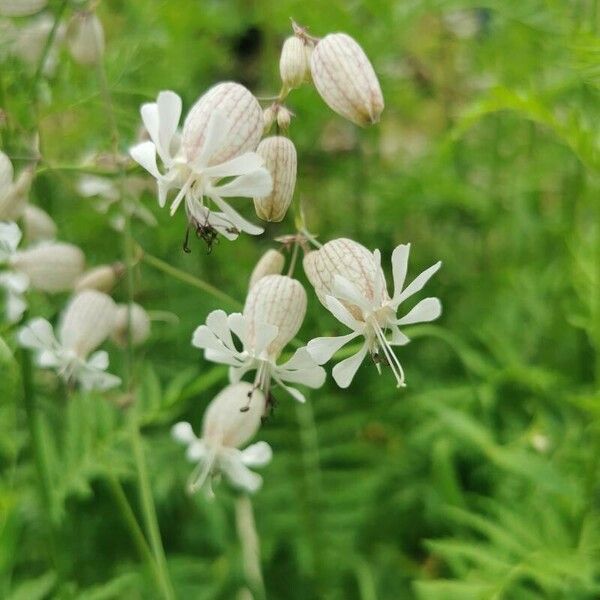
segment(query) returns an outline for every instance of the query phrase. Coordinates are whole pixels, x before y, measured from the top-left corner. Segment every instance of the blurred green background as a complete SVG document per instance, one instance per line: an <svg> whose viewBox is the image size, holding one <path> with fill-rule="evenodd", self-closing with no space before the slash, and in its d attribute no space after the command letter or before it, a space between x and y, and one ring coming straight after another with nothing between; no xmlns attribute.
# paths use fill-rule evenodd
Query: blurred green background
<svg viewBox="0 0 600 600"><path fill-rule="evenodd" d="M444 265L427 290L442 299L445 314L433 325L414 327L412 344L399 350L409 387L397 391L391 375L365 362L349 391L341 391L331 380L303 407L279 392L277 409L258 434L274 448L274 461L262 471L264 488L253 498L267 598L352 600L591 599L600 597L600 392L600 136L600 9L597 0L529 0L215 1L104 0L97 9L106 31L106 76L115 111L121 152L134 142L140 125L139 106L165 88L177 91L184 99L184 112L210 86L221 80L239 80L260 97L278 93L278 54L293 17L317 36L341 30L355 37L367 52L381 81L386 107L379 125L361 131L331 112L310 85L293 92L287 105L295 114L289 133L299 152L298 179L293 207L283 223L268 226L265 236L220 242L209 256L196 240L189 255L183 252L184 218L159 210L152 190L140 200L157 218L156 228L134 220L133 237L143 250L243 301L252 266L278 235L294 232L294 213L302 204L308 228L323 240L344 236L381 250L386 271L394 246L411 241L413 275L441 258ZM41 504L19 387L12 332L3 327L0 415L0 597L12 599L71 598L161 598L115 507L110 481L119 477L136 512L138 497L124 413L137 411L170 572L177 598L233 599L245 584L234 516L234 494L221 484L214 502L185 494L185 481L192 467L168 434L171 424L184 418L199 427L204 407L225 383L225 370L206 362L190 344L192 330L215 308L234 308L141 262L135 269L135 299L148 310L170 313L154 324L151 340L135 353L135 397L78 395L68 400L49 374L37 373L35 382L51 480L54 540L48 543L48 517ZM56 218L60 238L81 245L91 266L121 259L122 247L109 219L77 194L78 166L87 154L111 151L110 125L97 69L78 66L61 46L55 73L31 88L33 70L16 57L5 57L0 67L3 149L20 169L31 154L33 132L39 131L41 159L31 198ZM310 305L300 338L344 332L307 287ZM64 298L32 298L31 313L53 317L63 306ZM123 370L120 350L109 348L114 372ZM18 18L12 26L25 27L32 18ZM114 296L123 301L127 292L121 284ZM48 13L55 13L63 2L50 2ZM65 20L80 3L70 3Z"/></svg>

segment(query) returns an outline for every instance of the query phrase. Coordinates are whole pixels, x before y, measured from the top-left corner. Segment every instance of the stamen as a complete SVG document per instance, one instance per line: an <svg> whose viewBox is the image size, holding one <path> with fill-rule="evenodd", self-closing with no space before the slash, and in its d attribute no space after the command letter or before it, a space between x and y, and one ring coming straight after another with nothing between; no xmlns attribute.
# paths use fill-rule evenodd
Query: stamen
<svg viewBox="0 0 600 600"><path fill-rule="evenodd" d="M372 325L378 339L380 345L388 361L394 375L397 381L397 387L405 387L404 376L404 372L400 363L389 343L386 339L384 334L378 322L374 319L372 321Z"/></svg>
<svg viewBox="0 0 600 600"><path fill-rule="evenodd" d="M194 493L204 485L215 463L217 452L216 448L211 447L207 456L204 462L199 462L188 479L188 490L190 494Z"/></svg>

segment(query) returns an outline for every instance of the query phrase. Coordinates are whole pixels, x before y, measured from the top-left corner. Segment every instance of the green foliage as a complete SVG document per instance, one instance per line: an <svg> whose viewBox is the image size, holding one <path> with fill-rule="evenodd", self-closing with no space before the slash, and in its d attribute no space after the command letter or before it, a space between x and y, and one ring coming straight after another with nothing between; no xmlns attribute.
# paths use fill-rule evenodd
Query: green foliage
<svg viewBox="0 0 600 600"><path fill-rule="evenodd" d="M199 241L188 255L181 250L185 224L157 207L154 192L144 192L140 201L158 221L158 228L132 222L137 247L243 302L252 266L277 236L292 232L301 206L309 229L324 240L346 235L381 251L388 275L390 253L398 243L412 242L411 271L444 260L430 293L443 299L444 315L438 323L408 331L413 343L399 349L409 387L397 391L389 373L364 364L350 390L342 391L330 381L300 406L276 390L277 407L258 435L274 448L273 462L261 471L265 485L253 499L267 598L346 600L591 600L600 596L600 137L599 6L595 0L440 0L291 2L106 0L98 9L107 37L105 67L122 153L136 139L140 105L164 88L178 91L187 109L213 82L230 79L242 81L261 97L278 90L278 53L292 16L316 35L346 30L364 46L380 78L387 105L379 125L357 131L328 110L309 85L294 92L288 102L295 115L289 132L299 152L299 174L293 209L282 224L269 224L264 237L217 243L209 256ZM189 343L192 332L214 308L227 308L221 300L136 258L132 276L136 301L158 316L149 341L135 351L132 365L125 350L109 344L112 371L131 376L131 393L83 394L59 386L50 372L35 370L31 388L16 359L14 329L3 325L0 340L0 597L12 600L158 598L164 595L144 552L153 551L132 434L141 429L141 445L176 598L231 600L246 585L234 518L235 494L220 484L215 502L186 495L185 483L193 467L168 434L172 424L184 418L199 430L204 409L226 380L226 369L206 362ZM13 57L5 59L0 33L0 137L17 170L29 163L34 133L39 133L42 158L30 198L55 218L61 238L82 246L90 266L122 259L121 241L109 225L117 206L101 214L75 191L85 154L112 151L110 124L97 70L76 65L61 47L55 75L33 82L34 70ZM342 332L308 287L309 308L300 339ZM67 298L31 295L30 313L55 320ZM127 286L121 282L113 292L118 302L127 300ZM65 19L82 3L68 0ZM28 17L12 20L20 28Z"/></svg>

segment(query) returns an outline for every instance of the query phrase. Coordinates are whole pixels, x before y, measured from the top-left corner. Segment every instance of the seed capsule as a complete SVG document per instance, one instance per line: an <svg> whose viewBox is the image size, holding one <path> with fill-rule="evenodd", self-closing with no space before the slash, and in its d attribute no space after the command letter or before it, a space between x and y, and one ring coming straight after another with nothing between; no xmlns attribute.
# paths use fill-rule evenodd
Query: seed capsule
<svg viewBox="0 0 600 600"><path fill-rule="evenodd" d="M267 196L259 198L254 198L255 211L262 220L278 222L284 218L292 199L295 186L297 169L297 156L294 144L288 138L281 136L274 136L263 139L255 151L264 158L266 168L270 171L273 182L272 192Z"/></svg>
<svg viewBox="0 0 600 600"><path fill-rule="evenodd" d="M95 65L101 60L104 54L105 44L104 31L101 23L97 16L94 12L82 11L75 14L69 24L67 32L67 40L70 52L74 60L80 64L85 65Z"/></svg>
<svg viewBox="0 0 600 600"><path fill-rule="evenodd" d="M243 313L248 322L248 330L246 334L248 346L254 347L256 339L265 324L275 325L278 329L278 333L267 349L268 353L273 356L278 356L286 345L297 333L305 316L307 303L306 293L302 285L296 280L286 276L274 274L263 277L252 287L248 293Z"/></svg>
<svg viewBox="0 0 600 600"><path fill-rule="evenodd" d="M384 101L378 79L368 58L358 43L345 33L334 33L328 35L318 42L311 55L311 72L314 83L320 95L332 110L360 126L376 123L379 119L384 107Z"/></svg>
<svg viewBox="0 0 600 600"><path fill-rule="evenodd" d="M338 275L353 283L368 300L380 304L384 301L383 297L375 298L379 295L387 294L381 268L375 261L372 253L362 245L350 239L340 238L328 242L319 249L306 254L303 261L303 265L306 276L313 286L320 301L326 306L326 296L331 294L334 284L335 276ZM359 308L349 303L343 302L356 318L362 318L362 313ZM379 280L383 285L378 284Z"/></svg>
<svg viewBox="0 0 600 600"><path fill-rule="evenodd" d="M282 47L279 65L281 79L285 87L289 89L293 89L298 87L308 79L309 75L309 63L304 41L296 36L291 36L286 39Z"/></svg>
<svg viewBox="0 0 600 600"><path fill-rule="evenodd" d="M205 140L207 127L212 113L216 110L221 111L228 120L228 129L221 147L210 159L210 165L218 164L244 153L255 149L261 137L264 124L262 110L256 98L242 85L232 82L224 82L216 85L207 91L195 104L190 110L184 122L182 136L182 147L187 160L192 161L200 155Z"/></svg>
<svg viewBox="0 0 600 600"><path fill-rule="evenodd" d="M111 265L102 265L87 271L76 280L75 285L75 290L80 291L87 289L93 289L106 293L112 290L124 272L124 266L120 263L115 263Z"/></svg>
<svg viewBox="0 0 600 600"><path fill-rule="evenodd" d="M223 446L237 448L249 441L257 432L261 423L261 418L265 402L264 396L260 390L255 388L249 382L240 382L226 387L210 402L204 414L202 429L202 439L208 443ZM247 402L250 394L252 395L252 402Z"/></svg>
<svg viewBox="0 0 600 600"><path fill-rule="evenodd" d="M108 295L92 290L86 290L75 295L64 312L59 329L59 339L63 346L75 352L80 358L84 358L107 339L114 327L116 308L114 301Z"/></svg>
<svg viewBox="0 0 600 600"><path fill-rule="evenodd" d="M24 273L29 279L32 288L52 293L70 290L83 271L85 259L83 252L77 247L71 244L55 242L45 242L27 250L16 252L10 261L10 265L17 271Z"/></svg>
<svg viewBox="0 0 600 600"><path fill-rule="evenodd" d="M132 303L130 311L127 304L119 304L116 309L115 322L111 337L119 346L127 346L128 324L130 318L130 325L131 341L134 346L140 345L146 341L150 334L151 325L149 316L145 309L136 303Z"/></svg>
<svg viewBox="0 0 600 600"><path fill-rule="evenodd" d="M249 289L251 289L259 280L268 275L277 274L281 274L285 263L285 259L282 253L273 249L269 249L259 260L252 272L249 282Z"/></svg>
<svg viewBox="0 0 600 600"><path fill-rule="evenodd" d="M56 237L57 227L53 220L45 211L34 205L28 204L24 207L22 216L23 222L23 227L26 239L30 242L42 241L47 240L51 240Z"/></svg>

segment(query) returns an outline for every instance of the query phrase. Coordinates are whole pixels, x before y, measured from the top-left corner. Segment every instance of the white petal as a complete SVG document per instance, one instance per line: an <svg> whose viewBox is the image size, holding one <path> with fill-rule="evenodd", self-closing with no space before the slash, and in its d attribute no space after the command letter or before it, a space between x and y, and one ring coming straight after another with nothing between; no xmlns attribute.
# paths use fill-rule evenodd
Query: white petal
<svg viewBox="0 0 600 600"><path fill-rule="evenodd" d="M30 281L26 274L17 272L7 272L0 273L0 286L5 288L13 293L20 294L24 293L28 289Z"/></svg>
<svg viewBox="0 0 600 600"><path fill-rule="evenodd" d="M147 141L130 148L129 152L131 157L139 164L149 172L152 176L158 180L162 179L162 176L158 169L156 159L156 147L153 142Z"/></svg>
<svg viewBox="0 0 600 600"><path fill-rule="evenodd" d="M332 294L340 300L344 300L356 306L365 313L370 312L373 308L367 298L363 296L357 287L346 278L336 274L334 276Z"/></svg>
<svg viewBox="0 0 600 600"><path fill-rule="evenodd" d="M306 403L306 398L300 391L293 387L285 385L282 380L276 377L274 377L275 380L280 387L289 394L297 401L301 403Z"/></svg>
<svg viewBox="0 0 600 600"><path fill-rule="evenodd" d="M400 296L405 280L407 272L410 249L410 244L401 244L394 249L391 260L392 264L394 291L394 302L400 303L396 299Z"/></svg>
<svg viewBox="0 0 600 600"><path fill-rule="evenodd" d="M20 242L22 236L21 231L17 225L13 222L5 223L7 222L0 222L0 262L6 261L16 250Z"/></svg>
<svg viewBox="0 0 600 600"><path fill-rule="evenodd" d="M325 299L327 307L330 311L338 320L349 328L355 331L359 331L363 329L363 324L356 320L341 302L337 298L328 295Z"/></svg>
<svg viewBox="0 0 600 600"><path fill-rule="evenodd" d="M271 461L273 453L269 444L263 441L260 441L249 446L245 449L241 451L241 458L243 463L248 467L262 467L266 465Z"/></svg>
<svg viewBox="0 0 600 600"><path fill-rule="evenodd" d="M171 429L171 434L174 440L182 444L186 445L190 444L194 441L197 440L197 436L194 434L192 426L189 422L177 422Z"/></svg>
<svg viewBox="0 0 600 600"><path fill-rule="evenodd" d="M202 169L208 165L211 159L221 148L226 138L229 129L229 123L223 112L219 110L215 110L211 115L207 126L203 145L199 156L195 157L187 157L191 162L193 167Z"/></svg>
<svg viewBox="0 0 600 600"><path fill-rule="evenodd" d="M397 321L396 322L397 325L406 325L415 323L428 322L435 320L441 315L442 309L440 300L438 298L430 297L422 300L405 316Z"/></svg>
<svg viewBox="0 0 600 600"><path fill-rule="evenodd" d="M238 338L242 343L245 347L247 337L246 336L246 321L242 314L238 312L239 313L233 313L228 316L228 325L230 329Z"/></svg>
<svg viewBox="0 0 600 600"><path fill-rule="evenodd" d="M159 154L164 163L168 165L172 160L170 149L171 143L176 133L182 110L182 102L180 97L173 91L163 91L159 93L157 101L158 119L159 130L158 131L158 148Z"/></svg>
<svg viewBox="0 0 600 600"><path fill-rule="evenodd" d="M195 330L192 337L192 345L201 349L208 349L208 348L219 351L226 350L222 344L217 338L210 328L205 325L200 325Z"/></svg>
<svg viewBox="0 0 600 600"><path fill-rule="evenodd" d="M243 174L231 181L223 185L213 187L214 192L221 197L264 197L271 193L273 184L271 175L268 170L263 167L260 167L248 173Z"/></svg>
<svg viewBox="0 0 600 600"><path fill-rule="evenodd" d="M88 366L94 369L102 370L106 370L109 365L109 357L107 352L102 350L103 351L98 351L92 354L87 361Z"/></svg>
<svg viewBox="0 0 600 600"><path fill-rule="evenodd" d="M189 445L186 452L186 458L191 462L201 462L205 461L208 455L208 449L205 443L201 439L194 438Z"/></svg>
<svg viewBox="0 0 600 600"><path fill-rule="evenodd" d="M305 346L296 350L291 358L287 361L278 367L289 371L290 370L305 369L314 367L316 363Z"/></svg>
<svg viewBox="0 0 600 600"><path fill-rule="evenodd" d="M27 304L23 297L18 293L10 291L7 296L6 303L6 314L7 320L11 323L17 323L22 317L27 308Z"/></svg>
<svg viewBox="0 0 600 600"><path fill-rule="evenodd" d="M47 320L40 318L36 318L31 321L19 331L17 338L20 345L27 348L39 350L54 350L58 345L53 330L52 326Z"/></svg>
<svg viewBox="0 0 600 600"><path fill-rule="evenodd" d="M318 389L324 384L326 377L325 369L315 364L313 367L309 368L293 370L285 370L280 367L275 370L279 382L279 380L291 383L298 383L313 389Z"/></svg>
<svg viewBox="0 0 600 600"><path fill-rule="evenodd" d="M75 376L84 390L97 390L104 391L119 386L122 380L119 377L106 372L90 368L86 364L84 367L76 372Z"/></svg>
<svg viewBox="0 0 600 600"><path fill-rule="evenodd" d="M210 195L211 199L226 216L230 221L232 225L236 227L241 231L243 231L251 235L259 235L263 233L264 229L253 224L245 219L226 202L216 195Z"/></svg>
<svg viewBox="0 0 600 600"><path fill-rule="evenodd" d="M328 337L324 337L316 338L308 342L307 347L308 352L317 364L323 364L329 360L337 351L349 342L360 335L357 331L344 336Z"/></svg>
<svg viewBox="0 0 600 600"><path fill-rule="evenodd" d="M332 373L334 379L340 388L346 388L350 385L358 369L362 363L366 355L368 347L366 342L361 349L354 355L340 362L333 368Z"/></svg>
<svg viewBox="0 0 600 600"><path fill-rule="evenodd" d="M14 173L13 166L8 156L0 150L0 198L2 197L5 191L9 188L13 181Z"/></svg>
<svg viewBox="0 0 600 600"><path fill-rule="evenodd" d="M431 277L438 271L442 264L440 260L439 262L433 265L424 271L413 280L400 294L398 298L394 298L394 304L397 306L406 299L412 295L420 291Z"/></svg>
<svg viewBox="0 0 600 600"><path fill-rule="evenodd" d="M231 159L223 163L210 167L204 168L202 171L203 175L219 178L225 177L238 176L252 172L263 166L264 160L256 152L248 152L240 156Z"/></svg>
<svg viewBox="0 0 600 600"><path fill-rule="evenodd" d="M235 350L235 349L228 324L228 317L224 310L215 310L208 314L206 321L206 324L213 332L224 344L229 350Z"/></svg>
<svg viewBox="0 0 600 600"><path fill-rule="evenodd" d="M240 451L222 456L220 461L220 466L223 473L232 485L252 493L257 491L262 486L262 477L248 469L242 461Z"/></svg>
<svg viewBox="0 0 600 600"><path fill-rule="evenodd" d="M401 332L397 325L393 325L391 328L392 335L390 341L389 340L390 345L399 345L399 346L408 344L411 340L402 332Z"/></svg>
<svg viewBox="0 0 600 600"><path fill-rule="evenodd" d="M159 112L157 103L153 102L154 103L146 103L141 106L140 111L142 121L154 145L158 146L159 142Z"/></svg>
<svg viewBox="0 0 600 600"><path fill-rule="evenodd" d="M226 365L233 367L238 367L242 364L242 360L239 354L228 351L224 349L220 350L206 349L204 355L205 359L214 362Z"/></svg>
<svg viewBox="0 0 600 600"><path fill-rule="evenodd" d="M277 336L279 329L277 326L267 323L258 323L256 327L254 352L258 356L264 351L265 351L270 344Z"/></svg>

